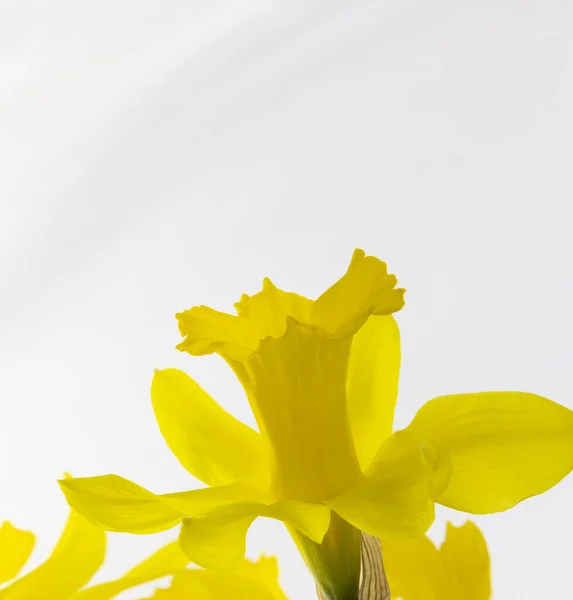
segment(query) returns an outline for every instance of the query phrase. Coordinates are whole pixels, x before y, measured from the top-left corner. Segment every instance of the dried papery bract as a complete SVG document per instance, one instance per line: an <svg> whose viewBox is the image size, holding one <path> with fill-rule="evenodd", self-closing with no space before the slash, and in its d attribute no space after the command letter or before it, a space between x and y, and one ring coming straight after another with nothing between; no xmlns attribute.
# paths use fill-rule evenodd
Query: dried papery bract
<svg viewBox="0 0 573 600"><path fill-rule="evenodd" d="M381 544L379 539L370 535L363 533L362 538L361 567L361 577L360 588L357 596L358 600L390 600L391 596L389 585L386 576L383 563ZM317 585L317 595L319 600L329 600L323 593Z"/></svg>
<svg viewBox="0 0 573 600"><path fill-rule="evenodd" d="M379 539L370 535L363 533L362 538L362 561L361 580L359 600L390 600L390 590L386 575L384 568L381 544Z"/></svg>

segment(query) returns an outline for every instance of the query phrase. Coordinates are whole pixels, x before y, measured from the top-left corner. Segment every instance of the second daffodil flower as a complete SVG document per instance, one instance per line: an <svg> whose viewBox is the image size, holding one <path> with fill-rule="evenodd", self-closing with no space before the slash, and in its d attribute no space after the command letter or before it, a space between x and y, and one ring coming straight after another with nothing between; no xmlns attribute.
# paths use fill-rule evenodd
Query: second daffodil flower
<svg viewBox="0 0 573 600"><path fill-rule="evenodd" d="M279 574L278 563L275 557L262 556L256 561L242 560L235 570L230 572L196 569L187 569L176 572L169 587L164 589L157 589L154 595L146 600L289 600L280 586L278 578Z"/></svg>
<svg viewBox="0 0 573 600"><path fill-rule="evenodd" d="M384 546L384 565L393 596L402 600L491 600L490 559L486 542L479 528L469 520L464 525L457 527L448 522L445 540L439 549L427 536L411 539L399 539L387 540Z"/></svg>
<svg viewBox="0 0 573 600"><path fill-rule="evenodd" d="M288 600L278 583L278 564L275 557L262 556L256 561L243 560L232 574L192 568L187 568L189 561L177 542L167 544L118 579L93 585L86 585L103 564L106 550L106 535L103 530L94 526L72 511L65 529L51 556L37 567L23 576L17 577L32 553L36 537L30 532L21 530L6 522L0 526L0 600L111 600L128 590L171 576L170 586L157 588L150 600Z"/></svg>
<svg viewBox="0 0 573 600"><path fill-rule="evenodd" d="M180 370L157 371L152 386L153 405L162 435L180 462L209 488L171 494L154 494L129 481L114 475L62 481L62 487L70 505L106 530L147 533L170 528L183 520L180 542L192 561L204 567L233 567L244 555L246 530L258 515L283 520L326 596L335 599L355 598L360 569L360 531L380 538L420 536L434 520L434 502L472 513L488 513L506 510L526 498L546 491L573 469L573 411L537 395L515 392L496 392L443 396L426 402L407 429L392 433L400 360L399 328L391 315L403 307L403 293L382 261L356 250L346 274L315 301L276 288L267 278L260 293L240 299L234 316L201 305L176 315L183 340L178 348L192 355L219 353L240 380L258 424L258 433L224 411L199 385Z"/></svg>
<svg viewBox="0 0 573 600"><path fill-rule="evenodd" d="M72 510L65 528L51 555L45 561L23 576L18 577L32 553L35 543L35 536L30 532L21 530L6 522L0 526L0 600L109 600L132 588L181 572L188 573L184 569L189 561L176 542L166 545L118 579L90 586L86 585L103 565L106 551L106 534L102 529L95 527Z"/></svg>

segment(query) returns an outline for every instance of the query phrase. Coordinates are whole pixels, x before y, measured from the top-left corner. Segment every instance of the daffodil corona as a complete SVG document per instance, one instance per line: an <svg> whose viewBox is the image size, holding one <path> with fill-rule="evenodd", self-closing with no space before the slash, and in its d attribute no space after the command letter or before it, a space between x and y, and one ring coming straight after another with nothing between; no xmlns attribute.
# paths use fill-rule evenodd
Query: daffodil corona
<svg viewBox="0 0 573 600"><path fill-rule="evenodd" d="M180 541L191 561L206 567L231 567L243 560L246 530L258 515L283 520L328 599L352 600L356 599L360 569L360 531L381 538L421 536L434 519L434 501L474 514L502 511L553 486L573 468L573 412L543 397L519 392L495 392L444 396L428 401L405 430L392 433L400 360L400 334L392 314L403 307L403 293L382 261L356 250L346 274L315 301L279 289L266 279L261 292L241 299L233 316L201 305L176 315L183 340L178 348L194 356L217 353L227 362L242 384L259 428L257 432L228 415L199 385L180 370L157 371L152 386L152 400L159 427L169 447L188 470L210 487L186 492L156 495L116 475L61 481L69 504L93 522L109 530L145 533L171 528L183 519Z"/></svg>

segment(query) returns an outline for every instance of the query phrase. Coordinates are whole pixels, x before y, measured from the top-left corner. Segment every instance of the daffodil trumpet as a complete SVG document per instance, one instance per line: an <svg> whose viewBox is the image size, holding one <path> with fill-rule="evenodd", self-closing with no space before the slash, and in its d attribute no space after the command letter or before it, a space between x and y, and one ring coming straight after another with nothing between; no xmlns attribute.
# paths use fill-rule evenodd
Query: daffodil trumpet
<svg viewBox="0 0 573 600"><path fill-rule="evenodd" d="M91 521L108 530L142 533L165 530L182 523L180 543L192 562L208 568L232 568L243 559L247 529L258 516L280 519L287 525L307 563L329 600L356 599L360 531L383 540L421 536L434 520L434 502L472 513L497 513L552 487L573 469L573 412L543 397L521 392L491 392L442 396L425 403L405 430L392 432L400 363L400 334L393 314L402 308L404 293L383 262L357 249L345 275L315 300L283 291L266 279L261 293L242 297L233 316L201 305L176 315L183 339L177 348L194 356L216 353L222 357L240 380L259 428L256 432L224 411L200 385L180 370L168 369L156 372L151 388L152 402L161 433L181 464L209 487L183 492L158 495L116 475L66 480L60 483L70 505Z"/></svg>

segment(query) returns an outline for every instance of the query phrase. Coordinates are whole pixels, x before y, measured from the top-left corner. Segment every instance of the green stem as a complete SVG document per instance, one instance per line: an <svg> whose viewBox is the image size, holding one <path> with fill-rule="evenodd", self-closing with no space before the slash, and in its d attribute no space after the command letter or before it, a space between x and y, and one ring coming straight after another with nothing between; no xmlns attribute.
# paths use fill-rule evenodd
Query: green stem
<svg viewBox="0 0 573 600"><path fill-rule="evenodd" d="M290 533L295 541L325 600L359 600L359 595L361 560L361 545L362 533L345 521L335 513L331 511L331 521L329 529L322 543L317 544L291 528Z"/></svg>

